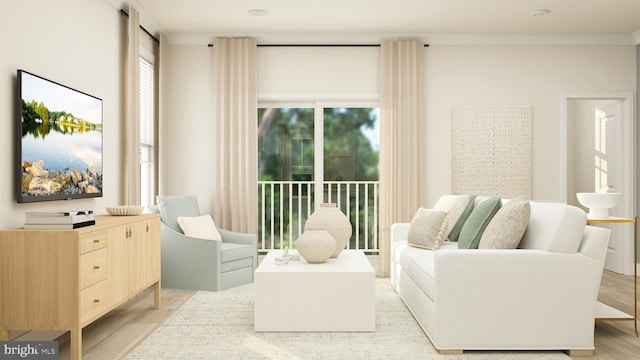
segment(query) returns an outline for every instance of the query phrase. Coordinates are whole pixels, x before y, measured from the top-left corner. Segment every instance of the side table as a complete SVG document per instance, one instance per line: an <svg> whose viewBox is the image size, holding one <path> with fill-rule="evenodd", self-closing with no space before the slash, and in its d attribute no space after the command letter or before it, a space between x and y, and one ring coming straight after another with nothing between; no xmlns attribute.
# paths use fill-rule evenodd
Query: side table
<svg viewBox="0 0 640 360"><path fill-rule="evenodd" d="M633 302L633 315L630 315L623 312L608 305L598 302L596 310L596 321L633 321L636 336L638 337L637 316L637 265L635 264L637 260L637 221L639 217L637 216L634 218L627 218L611 217L604 219L588 219L586 223L590 225L600 223L633 223L634 227L633 246L633 260L634 264L633 269L634 293Z"/></svg>

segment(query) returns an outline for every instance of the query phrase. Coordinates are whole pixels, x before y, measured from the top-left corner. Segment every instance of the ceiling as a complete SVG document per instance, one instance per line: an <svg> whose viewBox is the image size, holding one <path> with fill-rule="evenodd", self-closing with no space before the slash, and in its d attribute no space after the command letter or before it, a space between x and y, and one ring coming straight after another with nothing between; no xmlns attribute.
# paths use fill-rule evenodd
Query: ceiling
<svg viewBox="0 0 640 360"><path fill-rule="evenodd" d="M499 35L625 35L631 37L640 34L640 0L416 0L136 0L130 1L141 13L141 21L172 36L253 36L261 39L280 34L294 35L304 38L336 37L341 35L391 37L410 36L427 38L431 35L445 34L454 35L472 34ZM531 16L530 12L536 9L549 9L550 13L543 16ZM263 16L254 16L247 12L252 9L259 9L267 11Z"/></svg>

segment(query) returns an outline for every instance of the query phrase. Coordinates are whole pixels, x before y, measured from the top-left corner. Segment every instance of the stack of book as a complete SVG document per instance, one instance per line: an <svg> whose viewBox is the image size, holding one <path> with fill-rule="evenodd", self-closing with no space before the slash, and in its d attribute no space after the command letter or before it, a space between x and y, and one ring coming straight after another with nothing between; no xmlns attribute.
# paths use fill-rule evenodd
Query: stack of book
<svg viewBox="0 0 640 360"><path fill-rule="evenodd" d="M27 212L25 215L25 229L73 229L96 224L93 214L93 211L89 210L83 211L49 211Z"/></svg>

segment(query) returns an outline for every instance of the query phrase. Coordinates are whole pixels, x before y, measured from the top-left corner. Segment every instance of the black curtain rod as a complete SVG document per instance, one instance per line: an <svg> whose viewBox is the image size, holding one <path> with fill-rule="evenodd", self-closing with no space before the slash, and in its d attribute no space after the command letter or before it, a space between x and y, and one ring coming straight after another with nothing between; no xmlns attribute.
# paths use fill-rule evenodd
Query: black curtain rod
<svg viewBox="0 0 640 360"><path fill-rule="evenodd" d="M380 47L380 44L258 44L257 47ZM209 42L208 47L213 47L213 44ZM429 47L429 44L424 44L424 47Z"/></svg>
<svg viewBox="0 0 640 360"><path fill-rule="evenodd" d="M153 35L146 29L141 25L140 24L140 29L142 30L150 37L159 45L160 43L159 39L158 39ZM129 15L123 8L122 10L121 8L120 13L128 18L129 16Z"/></svg>

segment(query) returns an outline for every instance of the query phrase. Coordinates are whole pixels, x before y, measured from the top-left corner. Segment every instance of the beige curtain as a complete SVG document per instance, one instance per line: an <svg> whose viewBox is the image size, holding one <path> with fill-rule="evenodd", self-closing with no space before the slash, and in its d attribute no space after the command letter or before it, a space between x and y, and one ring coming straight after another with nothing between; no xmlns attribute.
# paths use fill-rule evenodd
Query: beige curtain
<svg viewBox="0 0 640 360"><path fill-rule="evenodd" d="M424 202L426 190L425 162L424 75L424 43L417 41L386 41L381 44L381 64L380 173L380 269L384 276L388 276L390 267L390 227L394 222L410 222L417 209Z"/></svg>
<svg viewBox="0 0 640 360"><path fill-rule="evenodd" d="M125 103L124 132L123 174L124 180L123 188L124 204L135 205L140 203L140 189L139 144L140 138L139 129L140 125L139 114L139 20L139 13L132 6L128 6L128 36L127 53L125 71L125 82L126 86Z"/></svg>
<svg viewBox="0 0 640 360"><path fill-rule="evenodd" d="M166 89L166 77L168 56L167 51L167 34L161 33L159 38L160 42L158 50L158 110L158 124L156 136L156 152L158 161L157 164L157 185L156 190L157 194L166 194L166 181L167 177L166 162L166 152L165 148L166 140L166 128L167 124L166 113Z"/></svg>
<svg viewBox="0 0 640 360"><path fill-rule="evenodd" d="M213 43L213 110L214 132L212 138L214 145L213 164L215 176L212 180L213 192L213 216L217 225L229 230L258 234L257 157L257 45L255 39L215 39Z"/></svg>

